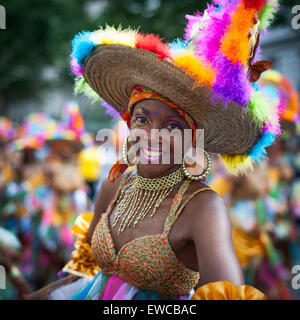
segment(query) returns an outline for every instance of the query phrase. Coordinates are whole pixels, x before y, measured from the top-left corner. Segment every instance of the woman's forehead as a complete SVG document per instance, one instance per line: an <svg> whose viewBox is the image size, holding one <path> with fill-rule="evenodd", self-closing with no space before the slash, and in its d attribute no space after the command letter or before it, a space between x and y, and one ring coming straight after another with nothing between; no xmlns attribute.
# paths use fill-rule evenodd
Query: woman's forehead
<svg viewBox="0 0 300 320"><path fill-rule="evenodd" d="M153 99L147 99L141 101L136 104L134 110L133 114L136 114L137 112L142 113L149 116L158 116L166 118L168 117L168 118L172 117L173 118L182 119L182 116L178 114L178 112L167 104L161 101Z"/></svg>

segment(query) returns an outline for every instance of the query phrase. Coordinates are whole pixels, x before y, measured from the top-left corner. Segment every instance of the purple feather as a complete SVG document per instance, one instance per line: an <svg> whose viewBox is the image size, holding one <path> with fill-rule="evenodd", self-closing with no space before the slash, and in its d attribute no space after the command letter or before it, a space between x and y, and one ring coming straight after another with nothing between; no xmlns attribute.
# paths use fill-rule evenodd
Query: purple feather
<svg viewBox="0 0 300 320"><path fill-rule="evenodd" d="M77 62L78 61L74 58L72 58L71 61L71 70L74 75L78 76L82 76L82 72L81 67Z"/></svg>
<svg viewBox="0 0 300 320"><path fill-rule="evenodd" d="M210 21L206 24L205 29L201 35L197 40L196 47L196 54L204 56L207 60L213 63L214 57L218 52L220 48L221 39L222 39L226 31L226 28L230 25L231 19L231 14L235 6L228 4L226 11L222 10L218 11L217 10L210 13Z"/></svg>
<svg viewBox="0 0 300 320"><path fill-rule="evenodd" d="M228 60L228 58L219 53L217 58L215 56L215 66L218 71L215 84L213 85L212 96L212 102L215 103L222 101L225 103L225 108L230 102L234 102L240 105L245 109L247 106L251 97L251 85L248 79L247 75L244 70L244 66L238 63L235 64Z"/></svg>
<svg viewBox="0 0 300 320"><path fill-rule="evenodd" d="M113 107L105 101L102 101L102 105L104 108L105 113L113 119L116 120L120 118L120 115L118 111Z"/></svg>

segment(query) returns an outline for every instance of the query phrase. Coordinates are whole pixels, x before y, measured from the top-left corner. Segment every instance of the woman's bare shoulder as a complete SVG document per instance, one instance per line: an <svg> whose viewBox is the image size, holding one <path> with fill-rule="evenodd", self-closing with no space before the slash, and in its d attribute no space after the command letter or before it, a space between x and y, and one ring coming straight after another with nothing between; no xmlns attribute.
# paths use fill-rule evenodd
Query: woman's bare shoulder
<svg viewBox="0 0 300 320"><path fill-rule="evenodd" d="M113 183L109 182L110 181L105 180L102 184L99 191L98 192L95 203L94 208L94 214L88 230L87 237L89 243L91 243L92 235L93 237L94 230L99 221L102 214L106 212L110 204L118 190L121 181L119 180L118 180Z"/></svg>
<svg viewBox="0 0 300 320"><path fill-rule="evenodd" d="M232 228L229 214L224 201L217 193L211 190L208 190L198 193L190 200L185 209L187 218L185 220L187 224L186 231L187 229L189 239L195 243L198 266L201 276L201 280L202 284L210 282L225 280L229 281L237 285L242 285L244 282L242 273L234 248L232 240ZM197 186L203 189L203 185L200 184Z"/></svg>
<svg viewBox="0 0 300 320"><path fill-rule="evenodd" d="M193 204L201 202L203 202L204 199L208 200L209 204L212 201L223 201L223 199L212 189L206 184L200 181L192 181L187 191L187 196L190 197L189 203L193 203Z"/></svg>
<svg viewBox="0 0 300 320"><path fill-rule="evenodd" d="M96 198L95 205L94 213L97 214L101 214L105 212L113 198L116 193L117 192L120 185L120 179L112 183L106 180L102 183L101 188L100 188Z"/></svg>
<svg viewBox="0 0 300 320"><path fill-rule="evenodd" d="M191 229L200 225L213 225L217 222L223 224L227 229L230 225L230 220L227 208L223 199L214 191L202 182L195 181L191 183L189 192L189 196L194 194L188 202L185 208L186 213L189 219L188 220L189 222L193 221L193 223L190 223Z"/></svg>
<svg viewBox="0 0 300 320"><path fill-rule="evenodd" d="M128 180L131 175L135 172L131 171L126 173L125 173L118 179L114 182L110 182L106 179L102 184L100 189L97 195L94 208L94 213L96 214L100 214L104 213L113 199L116 193L117 193L121 183L123 183L124 179Z"/></svg>

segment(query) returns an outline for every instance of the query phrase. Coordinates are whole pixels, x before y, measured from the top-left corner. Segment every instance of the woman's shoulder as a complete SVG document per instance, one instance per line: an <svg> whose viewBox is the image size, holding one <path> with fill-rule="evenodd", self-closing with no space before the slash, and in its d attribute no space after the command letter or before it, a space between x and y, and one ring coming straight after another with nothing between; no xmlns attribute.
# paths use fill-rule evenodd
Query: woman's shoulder
<svg viewBox="0 0 300 320"><path fill-rule="evenodd" d="M222 222L227 225L229 220L229 215L223 198L218 195L215 191L205 184L199 181L193 181L190 185L188 192L188 196L186 205L184 209L189 221L191 226L200 224L205 225L212 223L216 221Z"/></svg>
<svg viewBox="0 0 300 320"><path fill-rule="evenodd" d="M119 178L118 180L112 183L105 179L102 183L97 195L95 203L95 207L94 212L99 215L100 214L104 213L107 209L111 201L112 201L120 186L121 182Z"/></svg>
<svg viewBox="0 0 300 320"><path fill-rule="evenodd" d="M194 203L202 202L203 204L203 199L207 199L205 200L209 201L204 203L211 203L211 201L222 201L223 203L223 199L211 188L206 184L200 181L192 181L189 186L189 187L187 191L187 197L189 198L189 202Z"/></svg>
<svg viewBox="0 0 300 320"><path fill-rule="evenodd" d="M120 181L119 180L112 183L107 180L103 181L103 182L99 191L99 195L100 193L102 200L103 198L108 200L113 198L114 195L117 191L120 185Z"/></svg>
<svg viewBox="0 0 300 320"><path fill-rule="evenodd" d="M129 171L129 172L124 173L121 177L114 182L111 182L106 179L103 182L97 196L96 201L95 208L99 207L103 208L103 207L107 208L110 203L111 202L118 191L121 185L128 183L134 173L133 171ZM104 207L103 205L99 206L99 203L104 203Z"/></svg>

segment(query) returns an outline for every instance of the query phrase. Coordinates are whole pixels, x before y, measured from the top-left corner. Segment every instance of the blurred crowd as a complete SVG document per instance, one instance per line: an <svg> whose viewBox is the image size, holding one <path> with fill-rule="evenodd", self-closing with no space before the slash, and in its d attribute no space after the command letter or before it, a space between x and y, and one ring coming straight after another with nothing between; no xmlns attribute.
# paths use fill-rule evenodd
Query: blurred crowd
<svg viewBox="0 0 300 320"><path fill-rule="evenodd" d="M86 131L83 118L76 103L70 102L64 106L61 119L57 120L44 113L35 113L28 115L22 124L14 126L11 120L5 117L0 117L0 136L1 142L0 165L0 264L6 268L7 273L6 290L1 290L1 297L8 299L21 297L24 293L35 290L57 279L59 271L70 258L74 243L74 239L71 229L77 216L93 209L93 202L101 171L97 155L97 147L94 143L94 137Z"/></svg>
<svg viewBox="0 0 300 320"><path fill-rule="evenodd" d="M0 117L0 263L7 270L6 290L0 290L0 299L20 299L27 293L38 289L64 276L63 268L71 258L75 240L72 228L77 217L85 213L92 212L95 197L111 166L111 157L118 157L115 151L120 149L127 134L126 129L120 130L120 122L116 123L117 138L111 147L100 151L93 134L87 132L82 116L76 103L70 102L64 106L61 118L57 120L43 113L30 114L21 124L15 124L7 117ZM252 285L267 294L270 299L298 299L291 287L292 276L292 267L300 263L300 144L299 99L289 80L274 70L269 70L264 75L257 86L273 99L277 99L281 109L282 136L268 151L268 158L247 175L235 176L228 174L217 156L212 155L214 169L206 182L225 199L231 217L233 229L233 240L237 255L244 271L246 283Z"/></svg>
<svg viewBox="0 0 300 320"><path fill-rule="evenodd" d="M293 88L291 82L273 69L264 73L258 85L258 89L263 90L265 95L272 99L277 99L280 112L282 135L267 151L268 157L261 165L257 165L254 170L243 176L231 176L227 174L216 158L214 162L215 166L214 174L211 178L210 186L225 199L231 218L233 229L233 241L238 258L243 268L246 282L266 293L269 298L287 300L300 298L292 284L292 278L296 276L292 271L293 266L300 264L300 151L299 100L297 92Z"/></svg>

